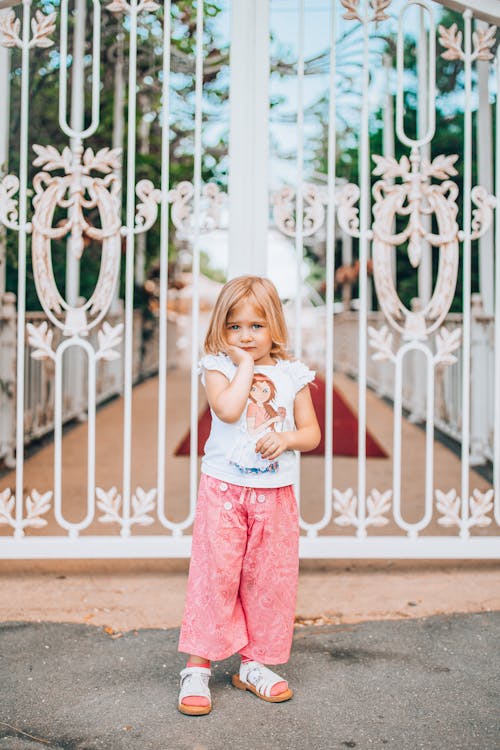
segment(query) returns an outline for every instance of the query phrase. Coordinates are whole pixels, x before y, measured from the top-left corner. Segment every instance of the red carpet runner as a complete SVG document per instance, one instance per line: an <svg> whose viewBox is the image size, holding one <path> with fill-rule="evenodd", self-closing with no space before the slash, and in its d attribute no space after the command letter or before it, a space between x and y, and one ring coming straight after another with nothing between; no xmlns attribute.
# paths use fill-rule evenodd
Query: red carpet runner
<svg viewBox="0 0 500 750"><path fill-rule="evenodd" d="M333 391L333 454L344 456L357 456L358 447L358 438L357 434L358 426L357 418L344 398L334 386ZM318 448L303 455L323 455L325 450L325 421L324 416L326 392L325 381L318 375L311 385L311 393L322 435L321 441ZM203 455L204 446L210 432L211 420L210 410L208 404L200 417L198 423L198 455ZM386 458L387 454L367 430L366 435L366 457L379 457ZM176 456L189 455L190 429L178 445L175 451Z"/></svg>

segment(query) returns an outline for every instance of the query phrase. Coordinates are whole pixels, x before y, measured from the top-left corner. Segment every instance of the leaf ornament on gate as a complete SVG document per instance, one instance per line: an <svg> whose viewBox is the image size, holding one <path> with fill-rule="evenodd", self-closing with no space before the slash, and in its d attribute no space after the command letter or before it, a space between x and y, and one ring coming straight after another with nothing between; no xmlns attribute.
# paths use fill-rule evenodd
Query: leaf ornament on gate
<svg viewBox="0 0 500 750"><path fill-rule="evenodd" d="M389 15L385 12L391 4L392 0L370 0L370 4L373 14L363 18L360 14L360 0L341 0L341 4L346 10L342 17L347 20L357 20L363 23L368 23L374 21L378 22L388 19Z"/></svg>
<svg viewBox="0 0 500 750"><path fill-rule="evenodd" d="M389 360L395 363L395 356L392 348L393 334L388 330L387 326L384 326L379 330L368 326L369 344L376 351L372 356L372 360Z"/></svg>
<svg viewBox="0 0 500 750"><path fill-rule="evenodd" d="M106 9L112 13L130 13L134 10L134 6L125 0L115 0L105 7ZM135 5L135 12L138 13L142 11L153 12L160 8L160 4L151 0L142 0Z"/></svg>
<svg viewBox="0 0 500 750"><path fill-rule="evenodd" d="M452 331L443 326L437 334L435 339L436 343L436 354L434 358L434 364L450 365L457 362L457 357L452 353L460 347L462 332L461 328L457 328Z"/></svg>
<svg viewBox="0 0 500 750"><path fill-rule="evenodd" d="M45 15L39 10L35 10L35 17L31 19L31 27L33 35L26 45L28 49L35 47L46 48L53 45L55 42L47 37L55 31L56 25L56 12ZM21 29L21 19L16 17L14 11L11 11L4 15L0 15L0 45L9 48L17 47L21 49L25 46L20 35Z"/></svg>
<svg viewBox="0 0 500 750"><path fill-rule="evenodd" d="M445 48L445 52L440 53L442 58L448 60L465 60L465 56L462 46L463 34L458 28L456 22L448 29L440 24L438 27L440 44ZM485 29L481 28L476 29L472 34L473 50L471 57L471 62L476 60L487 61L493 59L493 54L490 49L495 45L497 26L490 26Z"/></svg>
<svg viewBox="0 0 500 750"><path fill-rule="evenodd" d="M334 523L341 526L347 526L351 525L357 528L359 536L366 536L366 530L369 525L382 526L388 524L389 520L385 515L391 510L392 490L388 490L382 493L374 488L366 500L366 508L368 512L364 519L358 518L357 510L358 500L352 488L349 488L343 492L337 489L333 489L334 498L333 503L334 510L338 511L339 515L334 518Z"/></svg>
<svg viewBox="0 0 500 750"><path fill-rule="evenodd" d="M52 347L53 331L49 329L46 321L43 321L39 326L29 323L27 324L28 338L28 342L34 349L31 355L34 359L45 359L47 358L55 360L55 353Z"/></svg>
<svg viewBox="0 0 500 750"><path fill-rule="evenodd" d="M455 525L459 527L461 536L468 536L470 528L474 526L485 527L491 524L492 520L487 514L492 510L493 504L494 490L490 489L484 492L477 489L473 490L472 496L469 499L468 511L469 511L467 518L462 519L461 514L461 499L457 494L456 490L453 489L446 493L436 489L437 509L442 515L438 520L439 525L450 527Z"/></svg>
<svg viewBox="0 0 500 750"><path fill-rule="evenodd" d="M41 517L50 510L50 503L53 493L50 491L40 494L37 490L33 489L30 494L25 499L26 515L18 521L15 516L15 509L16 499L9 487L0 493L0 524L7 524L16 530L16 536L24 536L24 529L28 527L39 528L43 527L47 525L47 520Z"/></svg>
<svg viewBox="0 0 500 750"><path fill-rule="evenodd" d="M97 519L103 523L118 523L122 529L122 535L129 535L132 524L145 525L149 525L154 523L154 519L150 514L155 508L156 489L154 488L147 492L142 487L137 487L135 494L133 494L131 502L133 513L127 520L121 514L121 507L122 499L116 487L112 487L108 492L97 486L96 491L98 508L105 513Z"/></svg>
<svg viewBox="0 0 500 750"><path fill-rule="evenodd" d="M103 324L102 330L98 331L98 341L99 347L96 356L96 360L102 359L108 361L112 361L117 359L120 357L120 353L113 348L121 342L123 328L123 324L120 323L113 327L106 321Z"/></svg>

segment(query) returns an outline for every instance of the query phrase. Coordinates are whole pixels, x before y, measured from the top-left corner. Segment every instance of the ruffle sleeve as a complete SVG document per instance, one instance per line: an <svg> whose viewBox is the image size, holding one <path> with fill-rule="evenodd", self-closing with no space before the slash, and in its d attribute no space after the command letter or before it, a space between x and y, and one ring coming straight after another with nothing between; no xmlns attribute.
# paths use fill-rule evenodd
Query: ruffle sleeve
<svg viewBox="0 0 500 750"><path fill-rule="evenodd" d="M283 361L286 370L289 374L294 384L295 394L306 385L314 380L316 373L299 360L293 361Z"/></svg>
<svg viewBox="0 0 500 750"><path fill-rule="evenodd" d="M206 355L201 358L198 363L197 372L201 377L201 382L205 387L205 370L215 370L219 371L223 374L230 380L232 379L234 372L236 368L229 357L222 353L216 354L218 355L210 354Z"/></svg>

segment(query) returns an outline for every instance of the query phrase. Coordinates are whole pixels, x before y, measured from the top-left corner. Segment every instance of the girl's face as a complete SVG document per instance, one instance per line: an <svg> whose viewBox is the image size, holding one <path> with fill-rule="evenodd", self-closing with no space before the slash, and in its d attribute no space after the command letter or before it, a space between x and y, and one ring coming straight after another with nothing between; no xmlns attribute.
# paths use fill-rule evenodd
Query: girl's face
<svg viewBox="0 0 500 750"><path fill-rule="evenodd" d="M259 404L263 404L270 400L271 396L271 389L268 383L258 381L253 383L250 392L251 397L253 398L255 402Z"/></svg>
<svg viewBox="0 0 500 750"><path fill-rule="evenodd" d="M259 312L250 300L243 300L233 307L229 314L226 325L226 337L228 344L236 346L250 353L256 365L273 365L274 361L270 355L272 344L272 339L266 319Z"/></svg>

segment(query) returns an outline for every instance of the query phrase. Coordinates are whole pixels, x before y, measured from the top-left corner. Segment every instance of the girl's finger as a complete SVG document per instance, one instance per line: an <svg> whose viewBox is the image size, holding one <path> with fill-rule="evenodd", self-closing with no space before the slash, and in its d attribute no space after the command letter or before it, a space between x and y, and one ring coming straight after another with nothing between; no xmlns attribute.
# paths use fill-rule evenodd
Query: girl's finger
<svg viewBox="0 0 500 750"><path fill-rule="evenodd" d="M256 449L257 449L259 453L261 450L270 448L273 441L265 438L262 438L256 445Z"/></svg>
<svg viewBox="0 0 500 750"><path fill-rule="evenodd" d="M262 454L263 459L264 458L268 458L279 450L276 446L269 446Z"/></svg>

